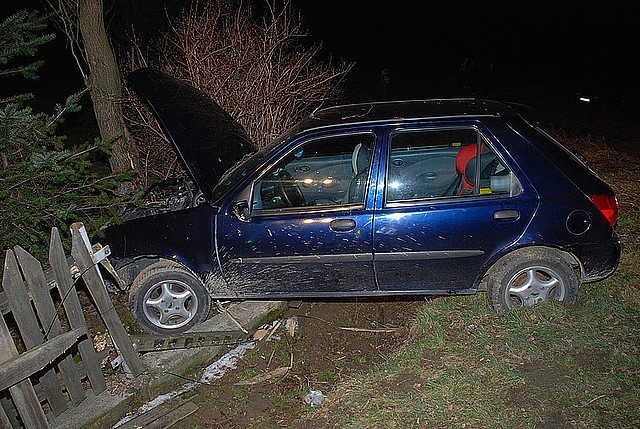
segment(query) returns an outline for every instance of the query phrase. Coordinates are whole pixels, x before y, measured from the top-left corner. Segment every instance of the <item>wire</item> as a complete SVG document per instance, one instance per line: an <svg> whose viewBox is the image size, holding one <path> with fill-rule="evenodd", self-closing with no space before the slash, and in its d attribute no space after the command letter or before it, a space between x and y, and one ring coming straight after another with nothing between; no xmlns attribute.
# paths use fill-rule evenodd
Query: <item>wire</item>
<svg viewBox="0 0 640 429"><path fill-rule="evenodd" d="M194 378L188 377L181 375L168 371L164 371L165 374L171 375L183 380L195 383L202 385L211 386L213 386L213 384L208 382L204 382Z"/></svg>
<svg viewBox="0 0 640 429"><path fill-rule="evenodd" d="M78 282L86 272L95 267L95 265L90 265L77 275L70 288L65 292L64 296L61 297L61 302L56 306L55 313L50 322L47 329L45 330L44 337L43 341L47 341L50 333L55 323L58 318L58 314L60 310L69 296L72 291L76 290L76 286ZM111 308L107 309L108 310L104 313L97 312L101 316L116 307L114 303Z"/></svg>

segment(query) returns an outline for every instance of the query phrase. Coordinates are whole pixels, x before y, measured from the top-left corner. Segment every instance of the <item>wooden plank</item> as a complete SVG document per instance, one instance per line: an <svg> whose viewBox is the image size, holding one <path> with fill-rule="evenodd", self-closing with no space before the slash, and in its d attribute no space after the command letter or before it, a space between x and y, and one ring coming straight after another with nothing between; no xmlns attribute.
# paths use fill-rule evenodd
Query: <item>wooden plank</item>
<svg viewBox="0 0 640 429"><path fill-rule="evenodd" d="M47 284L44 275L41 263L20 246L15 246L14 251L24 276L27 285L31 293L41 325L44 330L45 341L50 340L62 334L63 330ZM73 404L77 405L85 399L86 395L77 372L72 356L68 354L58 364L62 378ZM82 330L86 333L86 329Z"/></svg>
<svg viewBox="0 0 640 429"><path fill-rule="evenodd" d="M190 401L197 395L193 394L187 397L181 396L176 397L157 406L134 418L119 426L119 429L128 429L160 427L169 427L170 423L159 427L160 422L174 423L180 420L180 416L184 417L196 411L198 407ZM171 420L167 420L166 416L170 416Z"/></svg>
<svg viewBox="0 0 640 429"><path fill-rule="evenodd" d="M3 279L3 287L8 301L11 306L13 315L26 347L30 349L43 343L44 337L41 331L31 305L27 290L21 275L15 255L11 250L6 251L5 268ZM58 415L67 409L67 402L64 396L59 382L54 369L51 368L44 371L39 380L44 389L49 403L54 414Z"/></svg>
<svg viewBox="0 0 640 429"><path fill-rule="evenodd" d="M40 402L46 401L46 396L40 384L34 385L34 389L37 395ZM86 378L87 374L82 361L76 363L76 367L78 372L78 374L81 380ZM95 352L99 362L103 362L105 358L109 357L109 348L106 348L99 352ZM90 394L87 390L87 396ZM62 382L62 380L59 381Z"/></svg>
<svg viewBox="0 0 640 429"><path fill-rule="evenodd" d="M57 228L52 228L51 235L49 253L49 263L51 267L52 273L64 306L70 326L74 328L86 327L87 325L77 293L75 286L70 274L68 261L65 255L59 232ZM106 389L106 383L101 369L100 360L97 356L91 338L89 337L80 341L78 348L85 369L95 395L99 394Z"/></svg>
<svg viewBox="0 0 640 429"><path fill-rule="evenodd" d="M10 388L9 391L26 429L46 429L50 428L48 421L43 411L31 384L30 380L27 379Z"/></svg>
<svg viewBox="0 0 640 429"><path fill-rule="evenodd" d="M6 396L1 398L0 401L0 405L4 414L8 419L8 423L4 423L0 424L0 427L5 428L16 428L22 426L18 418L18 413L16 408L12 400L10 395Z"/></svg>
<svg viewBox="0 0 640 429"><path fill-rule="evenodd" d="M186 418L197 411L200 408L192 402L188 402L171 411L146 427L148 429L164 429L169 428L180 421Z"/></svg>
<svg viewBox="0 0 640 429"><path fill-rule="evenodd" d="M30 380L27 379L14 386L9 389L10 394L26 428L48 428L50 427L38 400ZM0 314L0 364L18 356L17 349L4 319ZM5 261L2 284L4 289L7 290L7 286L12 282L11 273L14 268L17 269L17 265L11 266L11 257L15 263L15 258L11 251L7 251L7 257Z"/></svg>
<svg viewBox="0 0 640 429"><path fill-rule="evenodd" d="M2 315L0 315L0 365L4 362L18 355L14 342ZM10 396L1 398L0 403L2 410L0 417L0 428L5 428L20 427L20 423L17 418L15 405L12 401Z"/></svg>
<svg viewBox="0 0 640 429"><path fill-rule="evenodd" d="M10 311L5 295L3 291L0 291L0 314L5 315L3 314L7 314Z"/></svg>
<svg viewBox="0 0 640 429"><path fill-rule="evenodd" d="M13 427L13 424L9 417L2 406L0 406L0 428L9 428Z"/></svg>
<svg viewBox="0 0 640 429"><path fill-rule="evenodd" d="M26 379L35 373L43 369L58 357L64 353L77 342L78 338L87 334L85 328L77 328L64 333L0 364L0 390L3 390Z"/></svg>
<svg viewBox="0 0 640 429"><path fill-rule="evenodd" d="M102 277L89 252L90 243L85 243L81 234L85 233L83 224L78 222L72 225L72 248L71 253L81 273L86 286L89 291L108 330L116 348L122 355L126 364L134 377L140 375L144 370L144 366L139 356L135 351L110 298L107 292Z"/></svg>

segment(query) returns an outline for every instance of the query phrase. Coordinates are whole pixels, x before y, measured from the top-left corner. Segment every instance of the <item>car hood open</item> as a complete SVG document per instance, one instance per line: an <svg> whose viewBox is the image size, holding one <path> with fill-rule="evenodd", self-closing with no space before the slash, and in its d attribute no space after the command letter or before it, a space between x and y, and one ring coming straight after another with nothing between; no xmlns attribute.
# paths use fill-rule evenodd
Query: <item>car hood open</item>
<svg viewBox="0 0 640 429"><path fill-rule="evenodd" d="M207 95L184 82L159 71L149 68L141 68L129 74L126 79L150 106L168 138L172 142L188 173L206 197L210 198L222 175L246 154L254 151L253 145L244 128L239 124L223 109Z"/></svg>

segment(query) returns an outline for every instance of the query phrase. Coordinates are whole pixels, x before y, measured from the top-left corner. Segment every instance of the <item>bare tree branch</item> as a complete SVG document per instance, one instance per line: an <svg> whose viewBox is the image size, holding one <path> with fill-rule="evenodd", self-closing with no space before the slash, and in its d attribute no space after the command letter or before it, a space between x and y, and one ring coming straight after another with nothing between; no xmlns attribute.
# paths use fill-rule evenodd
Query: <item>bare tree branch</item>
<svg viewBox="0 0 640 429"><path fill-rule="evenodd" d="M186 81L209 95L245 128L259 149L304 118L318 105L339 95L339 88L351 65L326 63L318 60L322 46L305 44L308 36L303 27L301 15L294 11L289 0L282 3L266 0L266 16L256 18L256 12L246 4L229 1L196 3L178 19L171 23L168 31L159 43L160 62L152 65L169 74ZM129 93L125 98L125 113L131 133L136 137L143 169L157 178L166 177L167 170L176 168L175 157L167 157L166 139L149 111ZM138 46L135 57L138 63L148 64Z"/></svg>

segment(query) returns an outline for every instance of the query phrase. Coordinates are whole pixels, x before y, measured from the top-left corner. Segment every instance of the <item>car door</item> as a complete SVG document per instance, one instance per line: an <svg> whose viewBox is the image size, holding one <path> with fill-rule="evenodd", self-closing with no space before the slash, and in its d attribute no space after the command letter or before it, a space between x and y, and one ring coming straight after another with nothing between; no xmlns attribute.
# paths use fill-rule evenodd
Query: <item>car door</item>
<svg viewBox="0 0 640 429"><path fill-rule="evenodd" d="M229 285L240 296L315 296L358 293L376 290L373 268L372 242L373 218L373 189L369 190L377 138L375 132L365 131L308 138L291 145L289 150L278 158L243 192L234 199L235 212L231 207L217 218L217 253L223 274Z"/></svg>
<svg viewBox="0 0 640 429"><path fill-rule="evenodd" d="M379 286L382 291L391 292L431 291L439 293L471 291L475 279L484 265L494 253L514 242L524 231L537 206L537 196L529 186L525 187L477 126L471 124L458 126L449 125L424 129L397 129L390 133L386 143L386 155L380 168L386 170L386 175L378 179L379 211L374 218L374 262Z"/></svg>

